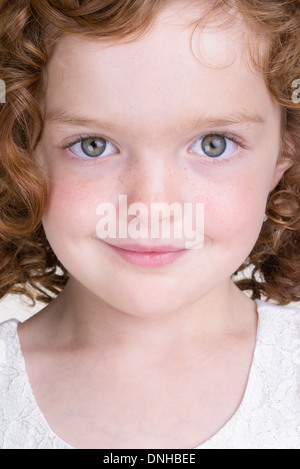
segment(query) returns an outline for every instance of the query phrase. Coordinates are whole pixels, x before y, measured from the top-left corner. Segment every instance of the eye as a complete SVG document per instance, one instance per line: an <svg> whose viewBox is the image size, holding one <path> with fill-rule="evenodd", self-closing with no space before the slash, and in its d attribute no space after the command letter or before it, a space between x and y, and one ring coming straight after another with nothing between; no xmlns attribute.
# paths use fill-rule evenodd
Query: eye
<svg viewBox="0 0 300 469"><path fill-rule="evenodd" d="M199 139L190 147L190 151L201 155L205 157L214 158L225 158L231 155L236 149L238 145L236 141L234 141L234 137L228 138L223 135L215 134L209 134Z"/></svg>
<svg viewBox="0 0 300 469"><path fill-rule="evenodd" d="M68 146L69 149L78 156L82 158L95 158L107 156L113 154L118 153L118 149L110 142L104 138L100 137L88 137L86 138L82 138L76 142Z"/></svg>

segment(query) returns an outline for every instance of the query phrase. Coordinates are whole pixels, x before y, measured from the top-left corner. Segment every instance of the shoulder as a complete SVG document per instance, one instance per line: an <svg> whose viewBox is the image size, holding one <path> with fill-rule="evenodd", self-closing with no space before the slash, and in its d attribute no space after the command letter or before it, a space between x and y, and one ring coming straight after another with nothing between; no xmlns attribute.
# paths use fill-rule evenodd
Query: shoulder
<svg viewBox="0 0 300 469"><path fill-rule="evenodd" d="M35 400L26 371L25 363L20 346L18 330L19 320L13 319L0 324L0 448L5 449L65 449L66 444L53 434L46 421Z"/></svg>
<svg viewBox="0 0 300 469"><path fill-rule="evenodd" d="M18 344L17 329L19 321L15 319L12 319L7 321L0 323L0 366L8 363L7 362L15 353L18 348Z"/></svg>
<svg viewBox="0 0 300 469"><path fill-rule="evenodd" d="M15 335L19 322L17 319L12 319L2 322L0 322L0 339L3 340L7 339L8 340L13 336Z"/></svg>
<svg viewBox="0 0 300 469"><path fill-rule="evenodd" d="M300 304L295 306L287 305L289 306L284 306L275 304L265 301L259 300L255 300L259 312L263 312L265 314L272 315L280 317L292 318L300 324Z"/></svg>
<svg viewBox="0 0 300 469"><path fill-rule="evenodd" d="M264 447L277 448L298 448L300 443L300 401L299 397L300 375L300 309L296 307L274 305L257 300L258 320L257 341L251 373L251 393L252 405L250 412L257 429L257 444L264 444Z"/></svg>
<svg viewBox="0 0 300 469"><path fill-rule="evenodd" d="M258 333L260 333L260 339L265 339L270 342L274 342L289 349L293 348L300 349L300 307L282 306L258 300L256 300L259 320L259 328Z"/></svg>
<svg viewBox="0 0 300 469"><path fill-rule="evenodd" d="M14 426L17 418L21 414L20 409L20 405L24 403L22 399L22 393L24 389L24 376L18 338L17 329L19 321L15 319L0 323L0 393L1 397L0 406L0 446L5 447L4 443L9 437L11 430Z"/></svg>
<svg viewBox="0 0 300 469"><path fill-rule="evenodd" d="M0 391L4 391L13 380L15 376L21 377L23 368L22 363L22 357L19 344L17 328L18 328L19 321L15 319L11 319L11 320L0 323ZM2 401L6 399L9 393L7 391L2 397Z"/></svg>
<svg viewBox="0 0 300 469"><path fill-rule="evenodd" d="M300 367L300 309L296 307L279 306L257 300L257 307L259 320L258 321L256 356L258 362L261 370L265 370L270 376L270 381L275 378L274 383L285 380L290 382L293 386L295 393L299 393Z"/></svg>

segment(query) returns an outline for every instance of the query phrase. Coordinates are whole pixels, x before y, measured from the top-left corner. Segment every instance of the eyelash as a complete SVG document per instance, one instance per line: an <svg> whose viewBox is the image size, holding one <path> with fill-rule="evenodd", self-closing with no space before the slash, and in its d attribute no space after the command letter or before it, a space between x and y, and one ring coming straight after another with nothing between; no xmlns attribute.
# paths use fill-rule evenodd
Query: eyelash
<svg viewBox="0 0 300 469"><path fill-rule="evenodd" d="M233 142L241 148L245 150L249 149L249 148L244 140L235 134L229 132L223 131L225 132L217 132L214 131L210 132L206 132L205 134L201 135L195 140L193 141L195 142L204 138L204 137L208 135L212 135L216 136L223 137ZM199 159L200 158L205 161L207 161L212 165L221 165L230 164L234 158L241 156L241 153L237 153L237 154L233 156L223 157L218 157L214 158L207 156L208 157L197 155Z"/></svg>
<svg viewBox="0 0 300 469"><path fill-rule="evenodd" d="M244 140L235 134L228 132L211 132L207 132L192 141L194 143L208 135L214 135L218 136L223 137L230 140L236 144L240 147L244 149L249 149ZM76 144L81 142L86 139L102 138L112 143L116 146L113 142L103 136L92 134L86 135L79 135L75 140L68 143L62 146L57 147L61 150L69 150ZM216 165L229 164L234 157L229 156L224 158L220 157L212 158L212 157L197 155L197 157ZM81 158L77 156L70 156L70 158L74 160L81 161L81 164L87 165L91 164L95 164L95 160L101 159L101 157L89 158ZM234 156L237 157L241 155L239 154ZM192 154L191 150L189 153Z"/></svg>
<svg viewBox="0 0 300 469"><path fill-rule="evenodd" d="M108 139L102 135L89 134L85 135L79 135L75 140L68 143L62 146L57 147L63 151L68 149L69 150L75 145L78 143L82 142L84 140L89 139L102 138L107 141L112 143L117 147L117 145L112 142ZM95 158L90 157L82 158L78 156L74 156L70 155L69 158L73 160L80 161L83 165L95 164L95 161L101 159L101 157Z"/></svg>

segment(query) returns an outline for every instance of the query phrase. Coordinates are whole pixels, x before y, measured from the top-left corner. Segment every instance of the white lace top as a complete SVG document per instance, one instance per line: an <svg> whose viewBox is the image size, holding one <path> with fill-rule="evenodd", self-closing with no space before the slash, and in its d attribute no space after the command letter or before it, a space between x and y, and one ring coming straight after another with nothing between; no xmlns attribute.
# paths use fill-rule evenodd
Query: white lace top
<svg viewBox="0 0 300 469"><path fill-rule="evenodd" d="M210 439L194 449L300 449L300 310L272 305L261 301L257 301L259 319L258 323L257 340L247 386L241 405L229 421ZM0 446L4 449L74 449L55 434L49 426L37 404L26 373L25 363L21 352L17 331L18 321L13 319L0 324Z"/></svg>

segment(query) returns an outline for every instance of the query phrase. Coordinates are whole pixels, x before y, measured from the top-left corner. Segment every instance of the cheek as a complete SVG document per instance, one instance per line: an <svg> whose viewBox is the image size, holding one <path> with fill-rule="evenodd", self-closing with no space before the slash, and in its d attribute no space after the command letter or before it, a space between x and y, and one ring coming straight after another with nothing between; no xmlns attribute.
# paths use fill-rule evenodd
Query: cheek
<svg viewBox="0 0 300 469"><path fill-rule="evenodd" d="M261 182L246 178L236 179L232 178L231 182L223 185L221 188L216 188L210 192L211 196L208 200L205 209L205 230L206 236L212 239L216 242L224 243L228 248L234 245L237 250L239 242L241 248L245 247L250 251L254 245L260 232L263 219L268 192L267 185L262 180Z"/></svg>
<svg viewBox="0 0 300 469"><path fill-rule="evenodd" d="M43 218L43 225L48 239L50 243L65 243L66 238L70 239L82 238L90 235L94 235L96 229L96 225L99 217L96 214L96 206L103 197L100 191L95 189L93 185L75 179L60 177L49 187L49 198Z"/></svg>

